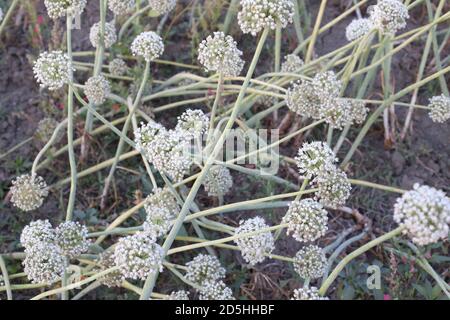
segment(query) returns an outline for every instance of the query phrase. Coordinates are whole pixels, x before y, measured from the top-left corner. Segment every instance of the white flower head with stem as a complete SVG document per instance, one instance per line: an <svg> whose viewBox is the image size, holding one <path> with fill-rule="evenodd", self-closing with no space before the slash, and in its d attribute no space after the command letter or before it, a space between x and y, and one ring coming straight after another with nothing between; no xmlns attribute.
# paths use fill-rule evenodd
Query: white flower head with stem
<svg viewBox="0 0 450 320"><path fill-rule="evenodd" d="M10 190L11 194L11 201L15 207L19 208L23 211L29 211L34 210L38 208L42 205L44 200L48 196L48 191L47 184L41 176L25 174L18 177L12 181L12 186Z"/></svg>
<svg viewBox="0 0 450 320"><path fill-rule="evenodd" d="M53 51L51 52L45 52L41 53L38 59L34 64L33 69L35 77L40 84L43 88L47 87L51 90L56 90L62 87L71 81L72 73L74 69L70 60L69 56L61 51Z"/></svg>
<svg viewBox="0 0 450 320"><path fill-rule="evenodd" d="M131 50L133 55L142 57L145 61L150 62L156 59L162 55L164 51L164 45L161 37L156 33L152 31L148 31L140 34L134 39L131 46Z"/></svg>
<svg viewBox="0 0 450 320"><path fill-rule="evenodd" d="M450 97L446 96L443 94L439 96L435 96L430 99L428 107L430 108L429 115L433 122L439 123L443 123L450 119Z"/></svg>
<svg viewBox="0 0 450 320"><path fill-rule="evenodd" d="M135 6L135 0L108 0L108 6L111 11L116 15L118 16L130 13L134 10Z"/></svg>
<svg viewBox="0 0 450 320"><path fill-rule="evenodd" d="M295 271L304 279L310 278L311 279L315 279L321 277L324 273L327 262L325 254L321 248L315 245L307 245L297 252L294 258L294 263L293 261Z"/></svg>
<svg viewBox="0 0 450 320"><path fill-rule="evenodd" d="M117 35L116 30L114 23L114 21L110 22L105 22L104 44L104 48L108 49L109 48L116 43L117 39ZM98 22L91 27L90 32L89 38L91 43L94 48L98 48L100 46L101 34L101 24L102 23Z"/></svg>
<svg viewBox="0 0 450 320"><path fill-rule="evenodd" d="M76 16L82 14L87 4L87 0L45 0L44 3L46 7L48 14L50 18L55 19L60 18L66 16L69 11L72 16Z"/></svg>
<svg viewBox="0 0 450 320"><path fill-rule="evenodd" d="M99 76L94 76L89 78L85 84L84 92L90 103L94 105L100 105L106 102L107 97L111 92L111 86L108 80L102 75L97 75Z"/></svg>

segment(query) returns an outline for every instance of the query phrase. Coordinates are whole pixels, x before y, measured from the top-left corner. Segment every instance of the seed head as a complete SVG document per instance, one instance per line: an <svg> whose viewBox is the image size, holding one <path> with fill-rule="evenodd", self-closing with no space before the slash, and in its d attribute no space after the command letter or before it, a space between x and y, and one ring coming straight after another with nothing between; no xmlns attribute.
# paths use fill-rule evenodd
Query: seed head
<svg viewBox="0 0 450 320"><path fill-rule="evenodd" d="M232 290L228 287L226 285L223 281L206 281L202 286L200 291L199 300L235 300Z"/></svg>
<svg viewBox="0 0 450 320"><path fill-rule="evenodd" d="M450 97L448 97L443 94L439 96L435 96L430 99L429 108L431 108L431 111L429 113L430 118L435 122L439 123L443 123L449 119L450 119Z"/></svg>
<svg viewBox="0 0 450 320"><path fill-rule="evenodd" d="M12 186L10 190L12 195L11 200L14 206L24 211L29 211L34 210L38 208L42 205L44 198L47 197L48 193L47 185L42 177L33 175L26 174L16 178L16 179L12 181Z"/></svg>
<svg viewBox="0 0 450 320"><path fill-rule="evenodd" d="M286 73L294 73L298 71L304 64L304 62L298 55L294 54L288 54L290 55L286 55L284 59L285 59L281 66L281 72Z"/></svg>
<svg viewBox="0 0 450 320"><path fill-rule="evenodd" d="M106 100L107 96L111 93L111 89L109 81L102 75L97 75L99 76L94 76L88 79L88 80L85 84L84 92L88 99L90 103L95 105L99 105L103 104Z"/></svg>
<svg viewBox="0 0 450 320"><path fill-rule="evenodd" d="M328 221L327 212L321 204L311 199L303 199L305 200L291 202L288 210L282 221L288 224L287 231L287 235L291 234L298 242L307 242L314 241L323 236L324 236L328 228Z"/></svg>
<svg viewBox="0 0 450 320"><path fill-rule="evenodd" d="M52 19L56 19L62 17L66 15L68 11L71 11L72 16L76 16L82 14L87 3L87 0L45 0L44 3L46 7L48 14Z"/></svg>
<svg viewBox="0 0 450 320"><path fill-rule="evenodd" d="M149 32L144 32L137 36L134 40L131 46L131 50L134 55L143 57L145 61L149 62L154 60L158 58L164 51L164 45L162 40L159 35L152 31L147 31Z"/></svg>
<svg viewBox="0 0 450 320"><path fill-rule="evenodd" d="M153 10L159 13L160 14L164 14L169 12L175 8L177 0L148 0L149 4Z"/></svg>
<svg viewBox="0 0 450 320"><path fill-rule="evenodd" d="M220 165L213 165L208 172L205 179L203 183L205 190L209 196L219 197L225 195L231 188L233 184L232 177L230 171L227 167Z"/></svg>
<svg viewBox="0 0 450 320"><path fill-rule="evenodd" d="M379 29L382 34L386 34L393 35L398 31L406 27L406 21L409 17L408 10L407 6L400 1L396 0L378 0L378 3L376 5L369 7L368 12L371 20L375 28Z"/></svg>
<svg viewBox="0 0 450 320"><path fill-rule="evenodd" d="M294 268L297 273L304 279L309 278L313 279L321 277L323 275L327 262L325 254L321 248L315 245L309 245L304 247L298 251L294 258Z"/></svg>
<svg viewBox="0 0 450 320"><path fill-rule="evenodd" d="M271 253L275 247L273 235L269 232L264 232L259 234L240 238L234 240L239 248L244 259L246 261L252 266L265 260L265 255ZM243 234L260 230L268 227L263 218L259 217L255 217L247 220L241 220L235 231L235 235Z"/></svg>
<svg viewBox="0 0 450 320"><path fill-rule="evenodd" d="M313 287L295 289L293 294L293 298L290 299L292 300L330 300L326 297L323 297L319 295L319 290L315 287L311 286Z"/></svg>
<svg viewBox="0 0 450 320"><path fill-rule="evenodd" d="M441 239L445 239L448 237L450 221L450 200L443 191L431 187L415 184L412 190L408 191L400 198L398 198L394 207L394 220L400 225L405 227L404 234L408 235L417 245L425 245L438 242Z"/></svg>
<svg viewBox="0 0 450 320"><path fill-rule="evenodd" d="M72 73L73 69L72 65L68 56L60 51L54 51L50 52L45 52L41 53L38 59L35 63L33 69L35 77L40 84L43 88L47 87L51 90L56 90L60 88L66 84L71 81Z"/></svg>
<svg viewBox="0 0 450 320"><path fill-rule="evenodd" d="M214 34L209 36L200 43L199 49L198 60L206 69L206 71L215 71L222 74L227 77L234 77L240 74L244 65L244 62L241 57L243 52L237 48L237 44L231 36L227 36L222 32L214 32Z"/></svg>
<svg viewBox="0 0 450 320"><path fill-rule="evenodd" d="M373 28L373 24L371 20L366 18L362 18L360 19L355 19L347 26L346 31L346 37L348 41L353 41L362 37L368 34Z"/></svg>
<svg viewBox="0 0 450 320"><path fill-rule="evenodd" d="M238 14L238 22L244 34L250 33L254 36L264 28L268 28L275 30L278 25L285 29L288 23L292 23L292 19L294 14L294 5L292 0L241 0L242 9Z"/></svg>
<svg viewBox="0 0 450 320"><path fill-rule="evenodd" d="M318 189L316 196L323 205L336 209L341 206L345 204L346 200L350 197L351 185L348 179L346 174L341 169L335 168L322 174L321 174L312 181L317 185Z"/></svg>
<svg viewBox="0 0 450 320"><path fill-rule="evenodd" d="M214 282L219 280L225 278L226 270L221 266L220 262L217 257L211 255L199 254L194 259L187 263L186 262L187 269L185 277L190 281L197 284L202 285L206 282Z"/></svg>
<svg viewBox="0 0 450 320"><path fill-rule="evenodd" d="M119 267L121 272L124 277L136 280L139 279L144 280L151 274L157 271L162 271L162 260L164 256L164 251L154 240L143 233L137 233L137 234L119 239L117 246L115 247L114 256L115 264Z"/></svg>
<svg viewBox="0 0 450 320"><path fill-rule="evenodd" d="M108 6L111 11L116 15L118 16L122 15L127 14L133 11L135 7L135 0L108 0Z"/></svg>
<svg viewBox="0 0 450 320"><path fill-rule="evenodd" d="M127 65L126 65L125 61L119 58L115 58L117 59L112 60L109 65L109 70L112 75L117 76L122 76L127 73L128 69Z"/></svg>
<svg viewBox="0 0 450 320"><path fill-rule="evenodd" d="M334 168L334 163L338 161L338 160L334 153L329 146L325 142L317 142L304 143L302 147L299 149L297 157L295 158L300 175L305 175L309 179L320 174L328 171Z"/></svg>
<svg viewBox="0 0 450 320"><path fill-rule="evenodd" d="M39 243L54 243L56 236L55 231L52 226L48 220L37 220L29 223L22 231L20 238L20 243L25 249L29 249L35 245Z"/></svg>
<svg viewBox="0 0 450 320"><path fill-rule="evenodd" d="M61 280L61 279L64 274L66 266L66 260L59 247L52 243L38 242L25 250L26 257L23 262L24 267L24 271L27 275L28 279L34 283L44 283L49 285Z"/></svg>
<svg viewBox="0 0 450 320"><path fill-rule="evenodd" d="M111 47L117 40L116 29L114 23L115 22L107 22L105 23L104 42L104 46L106 49ZM100 22L97 22L91 27L90 32L90 41L93 47L96 48L100 46L101 32L101 26Z"/></svg>

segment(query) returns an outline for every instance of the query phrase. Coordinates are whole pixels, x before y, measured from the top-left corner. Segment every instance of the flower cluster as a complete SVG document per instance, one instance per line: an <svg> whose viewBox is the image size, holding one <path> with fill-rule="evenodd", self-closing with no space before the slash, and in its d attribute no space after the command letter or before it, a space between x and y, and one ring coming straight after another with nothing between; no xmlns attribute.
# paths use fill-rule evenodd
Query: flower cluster
<svg viewBox="0 0 450 320"><path fill-rule="evenodd" d="M342 89L342 83L332 71L317 73L311 81L302 80L292 83L286 94L286 103L290 110L298 114L315 119L323 119L334 128L341 129L345 126L355 123L359 124L364 120L367 114L367 110L362 102L343 98L338 98Z"/></svg>
<svg viewBox="0 0 450 320"><path fill-rule="evenodd" d="M275 241L271 232L261 232L257 234L249 236L241 237L235 240L235 242L239 248L244 259L246 261L252 266L265 260L265 255L269 255L275 249ZM252 232L257 232L268 227L263 218L259 217L255 217L247 220L241 220L235 231L235 236Z"/></svg>
<svg viewBox="0 0 450 320"><path fill-rule="evenodd" d="M108 6L111 11L116 15L121 15L126 14L132 12L135 6L135 0L108 0Z"/></svg>
<svg viewBox="0 0 450 320"><path fill-rule="evenodd" d="M199 300L235 300L232 290L228 287L226 285L223 281L206 281L202 286L200 291Z"/></svg>
<svg viewBox="0 0 450 320"><path fill-rule="evenodd" d="M87 239L87 229L78 223L69 221L61 224L54 230L48 220L38 220L32 222L23 229L20 239L21 245L25 247L25 259L23 263L25 272L30 280L34 283L46 283L51 284L60 280L65 270L68 258L75 257L88 250L90 242Z"/></svg>
<svg viewBox="0 0 450 320"><path fill-rule="evenodd" d="M220 165L213 165L208 172L203 183L205 190L209 196L219 197L224 195L232 188L233 182L232 177L230 171L227 167Z"/></svg>
<svg viewBox="0 0 450 320"><path fill-rule="evenodd" d="M321 248L315 245L308 245L297 252L294 258L294 268L297 273L304 279L308 278L313 279L321 277L323 275L327 262L325 254Z"/></svg>
<svg viewBox="0 0 450 320"><path fill-rule="evenodd" d="M244 34L245 33L250 33L254 36L265 28L269 28L273 30L278 26L285 28L288 23L292 23L292 19L294 14L294 4L292 0L241 0L242 9L238 14L238 22Z"/></svg>
<svg viewBox="0 0 450 320"><path fill-rule="evenodd" d="M115 22L106 22L105 24L104 37L104 47L106 48L110 48L117 40L116 29L114 23ZM102 23L98 22L91 27L90 32L90 36L89 34L90 41L93 47L96 48L100 46L101 36L101 24Z"/></svg>
<svg viewBox="0 0 450 320"><path fill-rule="evenodd" d="M203 111L199 109L191 110L193 109L187 109L183 114L178 117L178 121L177 123L176 130L180 131L185 138L188 139L197 138L201 136L206 133L209 127L209 118L205 115Z"/></svg>
<svg viewBox="0 0 450 320"><path fill-rule="evenodd" d="M298 71L304 64L304 62L298 55L294 54L290 54L285 56L284 61L281 66L281 72L288 73L294 73Z"/></svg>
<svg viewBox="0 0 450 320"><path fill-rule="evenodd" d="M84 10L88 0L45 0L44 3L46 7L48 14L52 19L56 19L62 17L64 17L69 10L73 16L80 15Z"/></svg>
<svg viewBox="0 0 450 320"><path fill-rule="evenodd" d="M379 29L382 34L386 34L393 35L398 31L406 27L406 21L409 17L408 10L407 6L400 1L396 0L379 0L377 4L373 6L369 7L368 11L370 19L375 28Z"/></svg>
<svg viewBox="0 0 450 320"><path fill-rule="evenodd" d="M325 173L318 176L314 179L314 183L317 185L318 189L316 196L323 205L335 209L345 204L346 200L350 197L351 185L347 177L346 173L338 168L334 168L333 170L330 170Z"/></svg>
<svg viewBox="0 0 450 320"><path fill-rule="evenodd" d="M231 36L227 36L222 32L215 32L213 36L209 36L199 44L198 59L201 64L205 67L207 71L215 71L227 77L231 77L238 76L241 72L245 62L241 59L242 53L237 47L236 43Z"/></svg>
<svg viewBox="0 0 450 320"><path fill-rule="evenodd" d="M111 268L115 266L114 255L114 251L103 251L99 256L97 263L98 269L95 271L101 272ZM120 287L124 279L124 278L120 271L116 270L118 271L111 272L105 275L98 279L100 283L109 287Z"/></svg>
<svg viewBox="0 0 450 320"><path fill-rule="evenodd" d="M147 215L146 220L143 225L144 231L148 236L155 239L164 235L170 230L171 222L176 216L176 212L171 210L166 206L156 206L151 204L147 202L145 205L145 210Z"/></svg>
<svg viewBox="0 0 450 320"><path fill-rule="evenodd" d="M85 252L89 250L90 242L87 238L88 234L88 230L86 226L82 225L78 222L70 221L62 223L55 229L55 240L56 244L60 247L64 255L70 258L76 257Z"/></svg>
<svg viewBox="0 0 450 320"><path fill-rule="evenodd" d="M370 32L373 28L373 24L371 20L367 18L362 18L360 19L356 19L354 20L347 26L346 31L346 37L348 41L352 41L360 38L364 36Z"/></svg>
<svg viewBox="0 0 450 320"><path fill-rule="evenodd" d="M435 96L430 99L429 106L428 106L431 110L430 109L429 115L433 122L442 123L450 119L450 97L448 97L443 94L439 96Z"/></svg>
<svg viewBox="0 0 450 320"><path fill-rule="evenodd" d="M448 237L450 221L450 200L443 191L431 187L415 184L412 190L408 191L400 198L398 198L394 208L394 219L397 223L405 228L404 233L408 235L413 241L419 245L427 245Z"/></svg>
<svg viewBox="0 0 450 320"><path fill-rule="evenodd" d="M187 268L186 275L185 274L186 279L201 286L207 282L215 282L225 278L226 270L221 266L220 262L217 257L210 255L199 254L192 260L186 264Z"/></svg>
<svg viewBox="0 0 450 320"><path fill-rule="evenodd" d="M312 286L312 287L301 288L297 289L294 290L293 297L291 300L330 300L326 297L323 297L319 295L319 291L316 287Z"/></svg>
<svg viewBox="0 0 450 320"><path fill-rule="evenodd" d="M111 93L111 87L109 81L102 75L97 75L99 76L94 76L88 79L86 83L85 82L84 92L90 103L95 105L99 105L103 104L106 100L107 96Z"/></svg>
<svg viewBox="0 0 450 320"><path fill-rule="evenodd" d="M37 128L34 134L34 137L38 140L44 143L48 142L52 136L56 128L59 124L55 119L47 117L39 121ZM58 134L56 138L56 142L60 140L62 136L61 134Z"/></svg>
<svg viewBox="0 0 450 320"><path fill-rule="evenodd" d="M48 193L47 185L43 178L39 176L33 175L25 174L18 177L12 181L12 186L10 189L11 195L11 201L13 205L20 209L24 211L29 211L34 210L40 207L43 203L44 198L47 197Z"/></svg>
<svg viewBox="0 0 450 320"><path fill-rule="evenodd" d="M189 292L188 292L184 290L178 290L180 291L175 291L170 294L167 298L167 300L174 300L178 301L183 300L189 300Z"/></svg>
<svg viewBox="0 0 450 320"><path fill-rule="evenodd" d="M329 146L325 142L317 142L304 143L300 149L299 149L297 157L295 158L300 175L304 175L309 179L313 177L324 173L333 169L334 167L334 163L338 161L337 157L335 155Z"/></svg>
<svg viewBox="0 0 450 320"><path fill-rule="evenodd" d="M176 5L177 0L148 0L149 4L152 9L153 10L160 14L164 14L174 9Z"/></svg>
<svg viewBox="0 0 450 320"><path fill-rule="evenodd" d="M123 76L128 70L128 68L124 60L123 60L119 58L115 58L117 59L113 59L109 64L109 70L112 75L117 76Z"/></svg>
<svg viewBox="0 0 450 320"><path fill-rule="evenodd" d="M328 221L327 212L321 204L311 199L306 199L297 201L292 201L286 214L283 218L282 223L288 223L287 234L291 234L297 241L304 242L314 241L323 236L324 236L328 228Z"/></svg>
<svg viewBox="0 0 450 320"><path fill-rule="evenodd" d="M61 51L53 51L51 52L45 52L41 53L38 59L34 64L33 70L35 77L42 87L47 87L51 90L56 90L60 88L64 85L71 81L71 78L73 69L72 65L68 56Z"/></svg>
<svg viewBox="0 0 450 320"><path fill-rule="evenodd" d="M162 262L164 254L162 247L155 243L153 239L144 233L137 233L137 234L119 239L119 241L114 250L114 258L115 264L119 267L120 271L124 277L137 280L138 279L144 280L151 274L158 271L162 271Z"/></svg>
<svg viewBox="0 0 450 320"><path fill-rule="evenodd" d="M164 51L164 45L162 40L159 35L152 31L147 31L149 32L144 32L137 36L132 43L131 48L133 55L143 57L145 61L149 62L154 60L158 58Z"/></svg>
<svg viewBox="0 0 450 320"><path fill-rule="evenodd" d="M166 129L160 124L153 121L149 121L151 122L145 123L141 122L140 126L134 131L134 135L135 147L139 152L148 157L147 152L151 147L152 143L156 140L156 136L161 132L166 131Z"/></svg>

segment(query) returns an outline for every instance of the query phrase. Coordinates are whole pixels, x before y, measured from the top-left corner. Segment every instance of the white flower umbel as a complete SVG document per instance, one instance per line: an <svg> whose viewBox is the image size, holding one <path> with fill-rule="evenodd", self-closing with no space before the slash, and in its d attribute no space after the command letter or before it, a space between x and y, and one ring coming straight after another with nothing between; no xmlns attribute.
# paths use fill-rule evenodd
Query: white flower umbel
<svg viewBox="0 0 450 320"><path fill-rule="evenodd" d="M450 119L450 97L448 97L443 94L439 96L435 96L430 99L428 107L431 108L429 115L433 122L442 123Z"/></svg>
<svg viewBox="0 0 450 320"><path fill-rule="evenodd" d="M286 73L294 73L298 71L304 64L304 62L298 55L294 54L290 54L285 56L284 61L281 66L281 72Z"/></svg>
<svg viewBox="0 0 450 320"><path fill-rule="evenodd" d="M241 251L244 260L252 266L265 260L266 254L270 254L275 248L275 243L274 238L271 232L263 232L256 235L248 236L236 239L235 242ZM238 235L256 231L269 227L261 217L257 217L246 220L241 220L235 231L235 235Z"/></svg>
<svg viewBox="0 0 450 320"><path fill-rule="evenodd" d="M146 220L143 225L143 229L145 234L149 237L156 240L158 238L164 235L169 231L171 226L171 221L177 216L167 208L158 206L150 206L146 205L145 210L147 215Z"/></svg>
<svg viewBox="0 0 450 320"><path fill-rule="evenodd" d="M40 84L43 88L47 87L51 90L56 90L60 88L66 84L71 81L71 76L73 69L72 65L69 58L66 54L61 51L53 51L51 52L45 52L41 53L38 59L34 64L33 69L35 77Z"/></svg>
<svg viewBox="0 0 450 320"><path fill-rule="evenodd" d="M320 119L324 119L332 128L337 129L341 129L348 125L351 125L354 121L352 112L353 110L353 106L349 99L338 98L330 100L324 101L320 108Z"/></svg>
<svg viewBox="0 0 450 320"><path fill-rule="evenodd" d="M151 274L157 271L162 271L162 261L164 254L163 250L154 240L143 233L137 233L137 234L119 239L119 241L115 248L114 255L115 264L119 267L121 272L124 277L136 280L139 279L144 280Z"/></svg>
<svg viewBox="0 0 450 320"><path fill-rule="evenodd" d="M81 14L86 6L88 0L45 0L44 3L46 7L48 14L50 18L55 19L66 16L67 12L70 10L73 17Z"/></svg>
<svg viewBox="0 0 450 320"><path fill-rule="evenodd" d="M234 77L240 74L244 65L244 62L241 57L243 52L237 48L237 44L231 36L227 36L222 32L214 32L214 34L209 36L199 44L198 59L201 64L205 67L207 71L215 71L227 77Z"/></svg>
<svg viewBox="0 0 450 320"><path fill-rule="evenodd" d="M39 121L37 128L34 134L34 138L44 143L47 143L50 139L59 123L59 122L52 118L48 117ZM61 139L62 135L63 134L58 134L55 142L57 142Z"/></svg>
<svg viewBox="0 0 450 320"><path fill-rule="evenodd" d="M285 29L288 23L292 23L292 19L294 14L294 4L292 0L242 0L240 1L242 8L238 15L238 22L244 34L245 33L250 33L254 36L265 28L276 29L277 25Z"/></svg>
<svg viewBox="0 0 450 320"><path fill-rule="evenodd" d="M283 217L282 222L288 224L287 231L287 235L291 234L298 242L312 242L325 235L325 234L328 229L328 219L327 212L320 203L317 202L312 199L305 199L300 201L296 200L291 203L285 216Z"/></svg>
<svg viewBox="0 0 450 320"><path fill-rule="evenodd" d="M315 141L315 142L306 143L299 149L297 157L295 158L297 165L300 174L305 176L309 179L320 174L328 171L334 168L334 164L339 160L337 158L331 149L326 143L322 142Z"/></svg>
<svg viewBox="0 0 450 320"><path fill-rule="evenodd" d="M378 2L376 5L369 7L368 12L371 20L375 28L379 29L382 34L394 35L398 31L406 27L406 21L409 17L408 10L407 6L400 1L396 0L378 0Z"/></svg>
<svg viewBox="0 0 450 320"><path fill-rule="evenodd" d="M35 245L39 243L54 243L56 235L54 230L51 224L48 220L37 220L29 223L22 231L20 238L20 243L25 249L29 249Z"/></svg>
<svg viewBox="0 0 450 320"><path fill-rule="evenodd" d="M104 271L111 268L115 266L114 255L114 251L106 251L99 254L99 258L96 262L98 267L97 271L99 272ZM124 278L122 274L118 271L111 272L100 278L97 280L102 284L108 287L119 287L122 285Z"/></svg>
<svg viewBox="0 0 450 320"><path fill-rule="evenodd" d="M177 0L148 0L149 4L153 10L159 13L160 14L164 14L169 12L175 8Z"/></svg>
<svg viewBox="0 0 450 320"><path fill-rule="evenodd" d="M11 201L14 206L24 211L29 211L34 210L40 207L43 203L43 201L48 194L47 184L42 177L34 175L25 174L18 177L12 181L12 186L10 189L11 195Z"/></svg>
<svg viewBox="0 0 450 320"><path fill-rule="evenodd" d="M108 0L108 6L111 11L116 15L120 16L121 15L127 14L133 11L135 7L135 0Z"/></svg>
<svg viewBox="0 0 450 320"><path fill-rule="evenodd" d="M111 47L117 41L117 37L115 25L113 21L111 22L106 22L105 25L104 42L104 46L106 49ZM90 30L90 34L89 38L92 45L95 48L99 47L100 43L101 35L101 24L102 23L98 22L92 26Z"/></svg>
<svg viewBox="0 0 450 320"><path fill-rule="evenodd" d="M235 300L232 290L228 287L226 285L223 281L207 281L201 287L199 296L199 300Z"/></svg>
<svg viewBox="0 0 450 320"><path fill-rule="evenodd" d="M167 300L179 300L177 301L186 300L190 300L189 297L189 292L184 290L178 290L180 291L175 291L170 294L167 298Z"/></svg>
<svg viewBox="0 0 450 320"><path fill-rule="evenodd" d="M145 201L146 201L145 208L150 207L164 207L170 210L172 214L177 215L179 210L179 206L174 196L168 188L160 189L162 188L157 188L152 191L152 194L147 197Z"/></svg>
<svg viewBox="0 0 450 320"><path fill-rule="evenodd" d="M289 109L294 112L302 116L307 117L315 118L316 119L320 117L320 109L322 102L315 89L312 83L304 80L300 80L295 82L292 82L286 94L286 103Z"/></svg>
<svg viewBox="0 0 450 320"><path fill-rule="evenodd" d="M233 180L230 171L227 167L220 165L213 165L208 172L203 183L205 190L209 196L220 197L218 196L223 196L228 193L231 188L233 184Z"/></svg>
<svg viewBox="0 0 450 320"><path fill-rule="evenodd" d="M326 297L323 297L319 295L319 291L316 287L312 286L313 287L310 287L295 289L293 293L293 298L292 296L291 300L330 300Z"/></svg>
<svg viewBox="0 0 450 320"><path fill-rule="evenodd" d="M25 272L29 280L33 283L37 283L52 284L60 280L64 274L66 266L66 259L62 253L61 249L56 245L52 243L39 242L34 245L25 251L26 256L23 262Z"/></svg>
<svg viewBox="0 0 450 320"><path fill-rule="evenodd" d="M295 271L304 279L308 278L313 279L321 277L323 275L327 262L325 254L321 248L315 245L308 245L299 250L295 256L293 261Z"/></svg>
<svg viewBox="0 0 450 320"><path fill-rule="evenodd" d="M362 37L366 35L374 28L373 24L371 20L367 18L362 18L360 19L355 19L347 26L346 31L346 37L348 41L353 41Z"/></svg>
<svg viewBox="0 0 450 320"><path fill-rule="evenodd" d="M341 81L337 78L336 74L332 71L321 72L316 74L312 81L312 84L316 93L323 102L328 101L334 100L333 99L338 97L341 91L343 85Z"/></svg>
<svg viewBox="0 0 450 320"><path fill-rule="evenodd" d="M422 186L415 184L412 190L407 192L400 198L398 198L394 207L394 220L401 226L405 226L404 234L408 235L417 245L425 245L438 242L439 240L447 238L449 233L450 215L450 200L443 191L427 186Z"/></svg>
<svg viewBox="0 0 450 320"><path fill-rule="evenodd" d="M316 177L313 181L317 185L318 189L316 196L323 205L336 209L339 207L344 205L349 197L350 196L351 186L346 174L341 170L337 168L333 168L335 169L326 172Z"/></svg>
<svg viewBox="0 0 450 320"><path fill-rule="evenodd" d="M351 111L350 111L353 123L358 125L364 123L366 119L369 109L368 109L363 101L350 100L351 107Z"/></svg>
<svg viewBox="0 0 450 320"><path fill-rule="evenodd" d="M133 55L142 57L145 61L149 62L154 60L158 58L164 51L164 45L162 39L159 35L152 31L147 31L149 32L144 32L137 36L134 40L131 46L131 50Z"/></svg>
<svg viewBox="0 0 450 320"><path fill-rule="evenodd" d="M109 70L112 75L117 76L122 76L127 73L128 69L127 65L126 65L125 61L119 58L116 58L109 63Z"/></svg>
<svg viewBox="0 0 450 320"><path fill-rule="evenodd" d="M140 127L135 130L134 133L135 149L145 156L147 156L147 154L150 149L152 144L155 140L157 135L162 131L167 131L161 124L151 121L145 124L141 121Z"/></svg>
<svg viewBox="0 0 450 320"><path fill-rule="evenodd" d="M187 137L177 130L160 130L151 143L149 143L145 154L150 162L152 162L157 170L166 174L175 182L181 181L188 172L192 164L191 156L188 152L188 148L189 144L187 140Z"/></svg>
<svg viewBox="0 0 450 320"><path fill-rule="evenodd" d="M70 258L74 258L88 251L91 242L87 238L88 234L88 230L86 226L82 225L78 222L71 221L67 221L62 223L55 229L56 237L56 244L60 247L62 251L66 256Z"/></svg>
<svg viewBox="0 0 450 320"><path fill-rule="evenodd" d="M101 105L106 101L107 97L111 92L111 87L109 81L102 75L97 75L99 76L94 76L88 79L86 83L85 82L84 92L90 103L94 105Z"/></svg>
<svg viewBox="0 0 450 320"><path fill-rule="evenodd" d="M199 109L193 110L188 108L183 114L178 117L178 121L177 123L176 130L180 131L183 137L189 139L201 137L207 131L209 127L209 118L205 115L203 111Z"/></svg>
<svg viewBox="0 0 450 320"><path fill-rule="evenodd" d="M185 276L188 280L194 283L201 285L206 282L213 282L225 278L226 270L221 266L220 262L217 257L211 255L199 254L194 259L187 263L186 262L187 270Z"/></svg>

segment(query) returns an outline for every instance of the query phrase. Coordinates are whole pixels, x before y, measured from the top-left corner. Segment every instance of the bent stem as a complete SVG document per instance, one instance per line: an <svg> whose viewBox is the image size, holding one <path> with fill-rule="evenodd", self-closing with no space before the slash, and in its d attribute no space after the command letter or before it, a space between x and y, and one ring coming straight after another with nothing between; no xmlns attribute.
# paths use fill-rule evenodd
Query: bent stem
<svg viewBox="0 0 450 320"><path fill-rule="evenodd" d="M393 238L401 234L404 228L403 227L399 227L373 240L357 249L345 257L335 268L332 272L323 283L319 290L320 295L324 296L331 285L343 269L349 263L355 258L383 242Z"/></svg>

